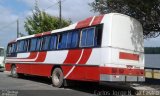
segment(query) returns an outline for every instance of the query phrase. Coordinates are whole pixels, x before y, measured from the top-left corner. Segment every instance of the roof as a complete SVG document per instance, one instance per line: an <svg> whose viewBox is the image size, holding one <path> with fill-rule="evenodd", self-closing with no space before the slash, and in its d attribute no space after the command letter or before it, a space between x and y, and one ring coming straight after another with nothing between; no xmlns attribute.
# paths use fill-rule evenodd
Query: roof
<svg viewBox="0 0 160 96"><path fill-rule="evenodd" d="M69 30L82 28L95 25L100 24L102 20L105 15L112 15L110 16L117 15L121 15L128 16L123 14L117 13L108 13L110 14L106 14L97 16L93 16L85 19L76 23L75 23L63 28L50 31L37 34L30 35L18 38L15 40L14 39L14 43L15 41L29 38L36 37L48 34L49 32L49 34L62 32L65 31ZM11 41L10 43L12 43Z"/></svg>

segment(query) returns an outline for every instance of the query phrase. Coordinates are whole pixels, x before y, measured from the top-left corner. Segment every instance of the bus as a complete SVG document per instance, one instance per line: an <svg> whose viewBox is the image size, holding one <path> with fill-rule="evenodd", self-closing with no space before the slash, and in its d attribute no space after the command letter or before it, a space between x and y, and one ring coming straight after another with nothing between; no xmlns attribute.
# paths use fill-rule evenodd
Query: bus
<svg viewBox="0 0 160 96"><path fill-rule="evenodd" d="M144 58L143 35L143 31L142 26L140 22L131 17L122 14L116 13L111 13L98 16L93 16L64 28L51 31L23 37L18 38L15 40L8 43L6 63L5 66L7 71L11 71L11 74L14 78L25 74L48 77L52 79L52 82L55 87L62 87L65 81L70 80L86 81L95 82L115 82L119 83L130 82L141 82L145 81L144 74Z"/></svg>
<svg viewBox="0 0 160 96"><path fill-rule="evenodd" d="M5 51L4 53L4 48L2 47L0 47L0 71L4 71L4 60L5 54L4 56Z"/></svg>

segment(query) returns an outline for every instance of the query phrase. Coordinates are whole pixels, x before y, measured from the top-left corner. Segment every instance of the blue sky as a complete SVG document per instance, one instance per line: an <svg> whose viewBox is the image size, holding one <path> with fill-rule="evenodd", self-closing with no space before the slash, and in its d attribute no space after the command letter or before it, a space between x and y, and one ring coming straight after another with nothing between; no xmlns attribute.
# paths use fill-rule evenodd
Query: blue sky
<svg viewBox="0 0 160 96"><path fill-rule="evenodd" d="M20 12L27 11L27 9L30 8L26 5L28 4L23 3L23 1L17 0L3 0L3 3L2 0L1 1L2 5L3 6L11 10L12 10L12 12L16 14L20 14Z"/></svg>
<svg viewBox="0 0 160 96"><path fill-rule="evenodd" d="M26 17L30 15L31 15L31 9L33 9L35 2L35 0L0 0L0 13L1 11L0 18L0 46L6 47L7 43L12 40L16 38L16 20L19 19L20 25L20 32L26 34L26 33L23 26L24 26L24 22ZM94 13L90 11L91 9L89 5L88 7L88 3L94 1L92 0L61 0L65 2L62 3L62 16L67 19L71 19L74 22L76 22L84 19L91 16L97 15L99 13ZM38 2L39 7L43 10L51 6L53 6L46 10L44 10L48 13L55 16L58 16L58 11L59 13L57 2L59 0L37 0ZM149 39L145 40L145 46L160 46L160 37L153 39Z"/></svg>

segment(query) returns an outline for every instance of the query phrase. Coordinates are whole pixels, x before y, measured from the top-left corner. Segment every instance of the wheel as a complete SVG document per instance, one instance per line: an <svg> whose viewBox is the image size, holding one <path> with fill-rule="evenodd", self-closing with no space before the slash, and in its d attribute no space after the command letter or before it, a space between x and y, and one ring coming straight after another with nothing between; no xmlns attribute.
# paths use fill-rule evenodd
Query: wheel
<svg viewBox="0 0 160 96"><path fill-rule="evenodd" d="M11 68L11 76L15 78L17 78L18 77L17 70L15 65L14 64Z"/></svg>
<svg viewBox="0 0 160 96"><path fill-rule="evenodd" d="M52 73L52 80L53 86L58 87L59 88L63 86L63 83L64 79L63 81L64 77L62 70L59 68L55 68Z"/></svg>

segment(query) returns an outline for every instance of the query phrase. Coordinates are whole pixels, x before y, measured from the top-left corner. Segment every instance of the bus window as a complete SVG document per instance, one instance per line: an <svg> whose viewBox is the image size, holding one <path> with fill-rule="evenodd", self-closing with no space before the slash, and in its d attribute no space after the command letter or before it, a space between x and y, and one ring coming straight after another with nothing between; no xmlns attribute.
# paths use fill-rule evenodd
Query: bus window
<svg viewBox="0 0 160 96"><path fill-rule="evenodd" d="M59 39L58 49L63 49L67 48L67 43L68 33L62 33L64 34L60 34Z"/></svg>
<svg viewBox="0 0 160 96"><path fill-rule="evenodd" d="M82 30L81 37L81 42L80 46L83 47L89 47L94 46L94 41L95 37L94 39L95 35L95 28L93 27L91 28L87 28Z"/></svg>
<svg viewBox="0 0 160 96"><path fill-rule="evenodd" d="M38 38L32 38L30 41L30 51L36 51L37 39Z"/></svg>
<svg viewBox="0 0 160 96"><path fill-rule="evenodd" d="M17 47L16 43L12 43L8 45L7 50L7 56L16 56Z"/></svg>
<svg viewBox="0 0 160 96"><path fill-rule="evenodd" d="M78 45L79 35L79 31L75 30L77 31L72 31L68 33L67 47L68 48L76 48Z"/></svg>
<svg viewBox="0 0 160 96"><path fill-rule="evenodd" d="M94 42L94 46L98 46L97 47L101 46L102 33L102 25L100 25L96 27L95 36Z"/></svg>
<svg viewBox="0 0 160 96"><path fill-rule="evenodd" d="M53 50L57 49L57 35L52 35L50 40L49 49L49 50Z"/></svg>
<svg viewBox="0 0 160 96"><path fill-rule="evenodd" d="M18 41L18 46L17 44L18 49L17 47L17 52L26 52L27 50L27 40L21 40L23 41Z"/></svg>
<svg viewBox="0 0 160 96"><path fill-rule="evenodd" d="M49 48L49 43L51 36L46 36L44 37L43 38L42 45L42 49L40 50L48 50Z"/></svg>
<svg viewBox="0 0 160 96"><path fill-rule="evenodd" d="M42 38L37 38L37 42L36 51L42 50L41 49L41 44Z"/></svg>

